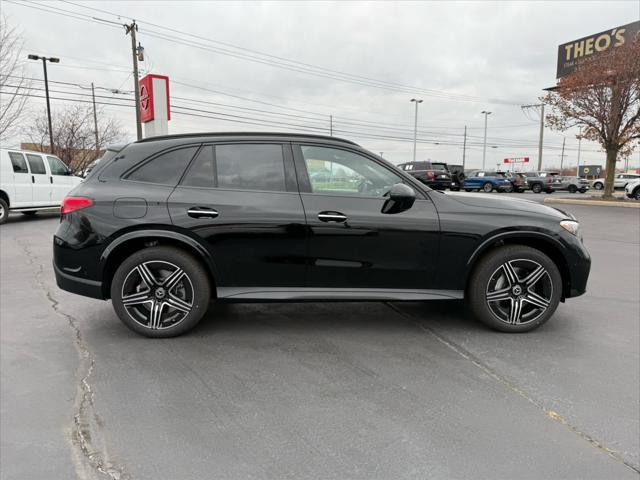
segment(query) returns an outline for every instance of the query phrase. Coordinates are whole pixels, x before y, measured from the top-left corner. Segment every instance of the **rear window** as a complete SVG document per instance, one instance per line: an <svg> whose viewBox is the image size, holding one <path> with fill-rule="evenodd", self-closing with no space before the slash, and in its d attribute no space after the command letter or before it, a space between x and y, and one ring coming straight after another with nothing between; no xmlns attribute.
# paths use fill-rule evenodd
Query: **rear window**
<svg viewBox="0 0 640 480"><path fill-rule="evenodd" d="M28 168L23 154L16 152L9 152L9 154L11 161L14 173L28 173Z"/></svg>
<svg viewBox="0 0 640 480"><path fill-rule="evenodd" d="M128 180L174 186L176 185L198 148L196 145L191 147L181 148L163 153L148 161L127 176Z"/></svg>
<svg viewBox="0 0 640 480"><path fill-rule="evenodd" d="M285 191L285 181L284 160L282 146L278 144L230 144L215 146L215 185L220 188L274 191Z"/></svg>
<svg viewBox="0 0 640 480"><path fill-rule="evenodd" d="M32 175L33 174L46 174L46 170L43 159L40 155L31 154L27 154L27 158Z"/></svg>

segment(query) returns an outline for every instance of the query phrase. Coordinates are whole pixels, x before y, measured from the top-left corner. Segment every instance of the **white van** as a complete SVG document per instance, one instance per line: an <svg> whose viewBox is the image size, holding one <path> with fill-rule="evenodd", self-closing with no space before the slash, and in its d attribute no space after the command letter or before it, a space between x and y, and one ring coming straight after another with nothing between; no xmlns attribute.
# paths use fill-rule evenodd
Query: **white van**
<svg viewBox="0 0 640 480"><path fill-rule="evenodd" d="M10 211L33 215L39 210L58 208L70 190L81 182L81 178L74 176L65 164L57 156L38 152L15 149L0 149L0 224L5 222Z"/></svg>

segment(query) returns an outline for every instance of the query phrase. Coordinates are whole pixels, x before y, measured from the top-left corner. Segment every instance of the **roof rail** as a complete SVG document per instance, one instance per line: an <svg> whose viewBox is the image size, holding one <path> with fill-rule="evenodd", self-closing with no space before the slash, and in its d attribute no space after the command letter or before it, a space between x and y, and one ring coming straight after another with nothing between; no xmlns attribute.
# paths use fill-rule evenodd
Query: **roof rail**
<svg viewBox="0 0 640 480"><path fill-rule="evenodd" d="M133 143L144 143L163 140L167 140L184 138L205 137L214 136L218 137L241 136L272 137L283 137L310 138L328 140L359 146L358 144L353 141L331 136L313 134L278 132L198 132L194 133L189 133L157 136L138 140Z"/></svg>

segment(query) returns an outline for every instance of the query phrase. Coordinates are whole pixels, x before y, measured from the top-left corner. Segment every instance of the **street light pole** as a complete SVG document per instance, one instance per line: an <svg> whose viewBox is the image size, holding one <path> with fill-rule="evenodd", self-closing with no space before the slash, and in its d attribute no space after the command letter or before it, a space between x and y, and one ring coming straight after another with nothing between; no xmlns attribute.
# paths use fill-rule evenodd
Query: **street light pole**
<svg viewBox="0 0 640 480"><path fill-rule="evenodd" d="M48 122L48 126L50 141L50 153L55 153L54 150L51 113L49 93L48 84L48 78L46 62L48 61L52 63L60 63L60 58L51 57L47 58L47 57L29 54L27 59L34 60L42 60L44 73L45 91L47 111Z"/></svg>
<svg viewBox="0 0 640 480"><path fill-rule="evenodd" d="M483 171L485 168L486 157L487 137L487 123L488 115L492 113L493 112L487 111L482 111L481 114L484 114L484 135L483 154L483 158L482 165Z"/></svg>
<svg viewBox="0 0 640 480"><path fill-rule="evenodd" d="M580 161L581 147L581 143L582 137L581 135L583 126L579 126L578 144L577 163L577 176L579 176Z"/></svg>
<svg viewBox="0 0 640 480"><path fill-rule="evenodd" d="M414 131L413 152L413 160L415 163L416 159L416 155L417 135L417 131L418 109L418 104L423 102L423 100L419 99L412 98L410 101L415 103L415 108L414 127Z"/></svg>

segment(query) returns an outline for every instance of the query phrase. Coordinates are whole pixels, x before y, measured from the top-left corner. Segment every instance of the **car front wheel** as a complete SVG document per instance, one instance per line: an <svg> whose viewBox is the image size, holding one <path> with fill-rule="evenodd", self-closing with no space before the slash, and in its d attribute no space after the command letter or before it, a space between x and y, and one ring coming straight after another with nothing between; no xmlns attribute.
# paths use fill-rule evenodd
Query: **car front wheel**
<svg viewBox="0 0 640 480"><path fill-rule="evenodd" d="M1 224L5 223L8 217L9 211L9 207L7 203L4 199L0 198L0 224Z"/></svg>
<svg viewBox="0 0 640 480"><path fill-rule="evenodd" d="M531 188L532 191L537 194L541 193L542 189L542 186L539 184L533 184Z"/></svg>
<svg viewBox="0 0 640 480"><path fill-rule="evenodd" d="M470 279L467 294L468 303L478 319L493 329L514 333L530 331L545 323L555 312L562 294L562 280L559 270L551 259L540 251L530 247L518 245L498 247L480 259Z"/></svg>
<svg viewBox="0 0 640 480"><path fill-rule="evenodd" d="M597 182L593 184L593 188L595 188L597 190L602 190L604 188L604 184L601 182Z"/></svg>
<svg viewBox="0 0 640 480"><path fill-rule="evenodd" d="M493 186L490 182L486 182L483 186L482 188L484 192L489 193L493 191Z"/></svg>
<svg viewBox="0 0 640 480"><path fill-rule="evenodd" d="M633 193L634 199L640 201L640 188L636 188Z"/></svg>
<svg viewBox="0 0 640 480"><path fill-rule="evenodd" d="M113 306L120 320L129 328L139 334L149 337L162 338L180 335L194 327L206 313L211 297L211 289L208 275L200 263L193 257L184 251L171 247L159 246L141 250L131 255L117 269L111 285L111 295Z"/></svg>

